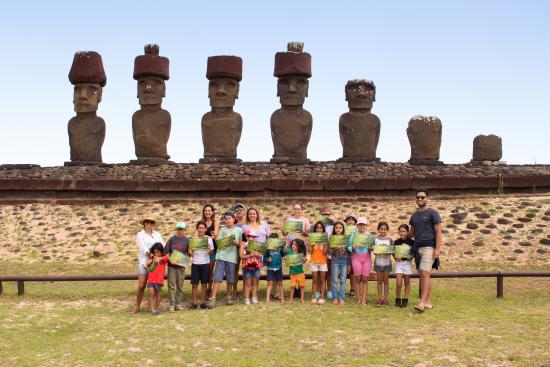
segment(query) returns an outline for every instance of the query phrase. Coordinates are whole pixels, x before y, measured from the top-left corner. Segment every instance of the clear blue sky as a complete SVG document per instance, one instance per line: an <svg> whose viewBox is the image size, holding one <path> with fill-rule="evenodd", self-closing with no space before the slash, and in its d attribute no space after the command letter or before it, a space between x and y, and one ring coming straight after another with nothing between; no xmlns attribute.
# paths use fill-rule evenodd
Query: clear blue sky
<svg viewBox="0 0 550 367"><path fill-rule="evenodd" d="M384 161L403 162L409 159L410 150L405 131L410 118L417 114L438 116L443 122L442 160L450 164L471 160L473 136L492 133L503 137L503 159L511 163L550 163L550 115L547 107L550 103L550 3L543 1L329 1L290 1L161 1L1 1L0 6L0 32L3 46L0 68L4 87L0 91L1 163L37 163L43 165L59 165L70 158L66 123L73 116L72 89L67 77L75 50L95 50L102 54L108 80L98 112L106 121L107 131L103 152L104 162L122 163L134 158L131 124L131 114L139 108L132 74L134 57L142 53L145 43L159 43L161 55L169 57L171 75L163 105L172 115L172 131L168 147L173 160L179 162L197 162L203 153L200 125L201 116L209 110L205 73L207 56L233 53L244 58L243 78L235 110L243 116L244 126L237 156L247 161L268 161L273 152L269 126L270 114L279 107L273 70L274 53L285 50L287 41L302 40L313 58L309 94L304 107L313 114L314 125L307 155L314 160L333 160L342 156L342 149L338 136L338 117L348 109L343 95L346 80L358 78L373 79L378 89L373 112L381 118L382 127L378 155Z"/></svg>

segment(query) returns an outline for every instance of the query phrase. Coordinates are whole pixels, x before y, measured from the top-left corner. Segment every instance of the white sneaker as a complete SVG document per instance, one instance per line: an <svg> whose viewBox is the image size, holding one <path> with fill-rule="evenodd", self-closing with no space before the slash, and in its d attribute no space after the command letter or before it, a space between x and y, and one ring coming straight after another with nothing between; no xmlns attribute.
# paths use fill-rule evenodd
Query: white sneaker
<svg viewBox="0 0 550 367"><path fill-rule="evenodd" d="M252 297L252 304L258 304L259 303L257 297Z"/></svg>
<svg viewBox="0 0 550 367"><path fill-rule="evenodd" d="M244 301L245 305L250 305L251 304L250 299L246 298L248 299L245 299L245 303Z"/></svg>

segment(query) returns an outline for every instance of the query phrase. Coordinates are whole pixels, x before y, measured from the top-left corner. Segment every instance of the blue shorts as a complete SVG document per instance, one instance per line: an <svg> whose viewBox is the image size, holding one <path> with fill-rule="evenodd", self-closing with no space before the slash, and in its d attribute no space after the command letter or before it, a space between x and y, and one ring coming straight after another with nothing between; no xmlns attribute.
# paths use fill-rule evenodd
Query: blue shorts
<svg viewBox="0 0 550 367"><path fill-rule="evenodd" d="M246 269L243 269L243 278L244 280L253 279L251 278L259 279L260 277L260 270L259 268L257 269L250 270Z"/></svg>
<svg viewBox="0 0 550 367"><path fill-rule="evenodd" d="M160 290L163 286L164 285L153 283L148 283L147 286L147 288L151 288L156 290Z"/></svg>
<svg viewBox="0 0 550 367"><path fill-rule="evenodd" d="M235 279L235 272L236 264L222 260L217 260L216 263L214 272L212 280L215 282L222 282L224 279L224 275L225 275L227 283L234 283Z"/></svg>
<svg viewBox="0 0 550 367"><path fill-rule="evenodd" d="M272 270L268 269L267 272L267 278L266 276L267 281L276 281L278 282L283 281L283 273L282 268L280 268L276 270Z"/></svg>

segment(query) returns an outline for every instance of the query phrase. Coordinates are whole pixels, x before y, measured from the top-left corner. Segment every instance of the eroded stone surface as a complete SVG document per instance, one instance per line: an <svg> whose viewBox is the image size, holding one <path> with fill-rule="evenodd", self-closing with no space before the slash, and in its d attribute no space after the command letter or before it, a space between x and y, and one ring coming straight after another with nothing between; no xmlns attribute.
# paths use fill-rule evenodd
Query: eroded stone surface
<svg viewBox="0 0 550 367"><path fill-rule="evenodd" d="M411 148L411 157L409 161L411 164L424 165L434 165L443 164L439 160L442 135L442 125L439 118L431 116L414 116L409 122L407 130L407 134Z"/></svg>

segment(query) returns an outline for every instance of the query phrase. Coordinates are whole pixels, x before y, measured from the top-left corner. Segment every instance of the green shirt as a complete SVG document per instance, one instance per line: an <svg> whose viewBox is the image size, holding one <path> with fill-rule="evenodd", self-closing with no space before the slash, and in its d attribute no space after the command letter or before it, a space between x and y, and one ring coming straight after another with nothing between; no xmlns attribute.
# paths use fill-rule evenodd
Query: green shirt
<svg viewBox="0 0 550 367"><path fill-rule="evenodd" d="M290 266L289 268L289 272L291 275L304 273L303 266L304 265L300 265L296 266ZM287 253L287 255L291 255L294 254L293 250L291 249L289 249Z"/></svg>
<svg viewBox="0 0 550 367"><path fill-rule="evenodd" d="M237 246L232 246L225 249L218 249L216 253L216 260L222 260L227 262L236 263L238 262L238 255ZM221 228L216 239L220 239L234 234L236 240L240 243L242 238L242 229L236 226L230 227L232 228L224 227Z"/></svg>

